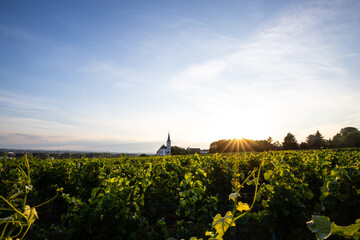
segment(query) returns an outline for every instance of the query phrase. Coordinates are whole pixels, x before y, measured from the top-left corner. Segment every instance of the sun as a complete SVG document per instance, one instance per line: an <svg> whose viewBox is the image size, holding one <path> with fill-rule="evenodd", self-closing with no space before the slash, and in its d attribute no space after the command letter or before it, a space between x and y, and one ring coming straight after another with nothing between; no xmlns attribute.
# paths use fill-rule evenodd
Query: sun
<svg viewBox="0 0 360 240"><path fill-rule="evenodd" d="M251 140L248 140L244 138L240 139L235 138L228 142L227 145L223 147L223 152L239 152L254 151L249 142Z"/></svg>

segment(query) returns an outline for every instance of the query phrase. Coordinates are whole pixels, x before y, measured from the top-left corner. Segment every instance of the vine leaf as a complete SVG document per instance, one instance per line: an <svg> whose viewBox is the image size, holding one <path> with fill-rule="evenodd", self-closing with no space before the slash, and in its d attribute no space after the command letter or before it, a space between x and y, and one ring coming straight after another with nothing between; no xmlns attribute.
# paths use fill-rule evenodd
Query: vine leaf
<svg viewBox="0 0 360 240"><path fill-rule="evenodd" d="M271 170L267 170L264 174L264 179L269 181L271 178L273 174L273 171Z"/></svg>
<svg viewBox="0 0 360 240"><path fill-rule="evenodd" d="M235 193L231 193L229 196L229 200L233 200L235 203L236 198L240 196L240 194L236 192Z"/></svg>
<svg viewBox="0 0 360 240"><path fill-rule="evenodd" d="M250 208L248 204L247 203L239 202L237 205L237 209L239 212L246 211L250 210Z"/></svg>
<svg viewBox="0 0 360 240"><path fill-rule="evenodd" d="M310 230L314 233L315 233L318 240L322 240L328 238L331 234L331 223L328 217L322 216L313 215L312 218L312 220L307 222L307 225Z"/></svg>
<svg viewBox="0 0 360 240"><path fill-rule="evenodd" d="M214 232L210 231L206 231L205 236L208 236L213 237L215 235Z"/></svg>
<svg viewBox="0 0 360 240"><path fill-rule="evenodd" d="M216 237L218 239L222 239L222 237L225 233L227 229L231 226L235 226L235 223L233 223L233 219L234 219L232 212L228 211L224 217L221 216L221 214L217 214L214 218L212 225L215 229L218 234Z"/></svg>
<svg viewBox="0 0 360 240"><path fill-rule="evenodd" d="M350 237L351 237L356 240L360 238L360 219L357 219L355 223L348 226L340 226L336 225L333 221L332 226L332 230L334 235L338 235L349 238Z"/></svg>

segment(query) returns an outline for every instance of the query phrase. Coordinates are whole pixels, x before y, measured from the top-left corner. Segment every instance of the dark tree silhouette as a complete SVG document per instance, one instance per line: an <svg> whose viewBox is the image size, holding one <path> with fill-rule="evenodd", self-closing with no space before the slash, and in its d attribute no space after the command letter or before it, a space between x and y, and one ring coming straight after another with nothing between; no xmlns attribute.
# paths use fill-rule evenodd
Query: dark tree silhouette
<svg viewBox="0 0 360 240"><path fill-rule="evenodd" d="M299 148L297 147L299 147L296 139L294 135L290 133L289 133L285 136L283 144L281 145L283 145L283 149L288 150L295 150Z"/></svg>
<svg viewBox="0 0 360 240"><path fill-rule="evenodd" d="M273 145L272 140L270 136L267 140L254 140L242 138L243 139L225 139L219 140L210 144L209 151L212 153L234 152L247 152L251 151L255 152L273 150L277 149L276 142Z"/></svg>
<svg viewBox="0 0 360 240"><path fill-rule="evenodd" d="M323 147L326 147L326 142L324 138L320 132L318 131L314 134L310 134L307 138L306 140L307 148L314 149L319 149Z"/></svg>
<svg viewBox="0 0 360 240"><path fill-rule="evenodd" d="M176 146L171 146L171 155L182 155L189 154L187 150L184 148Z"/></svg>
<svg viewBox="0 0 360 240"><path fill-rule="evenodd" d="M307 149L308 147L308 146L306 142L301 142L299 146L300 149Z"/></svg>
<svg viewBox="0 0 360 240"><path fill-rule="evenodd" d="M353 127L345 127L347 128L342 128L339 133L334 136L332 140L332 145L335 147L360 147L360 132L357 128Z"/></svg>

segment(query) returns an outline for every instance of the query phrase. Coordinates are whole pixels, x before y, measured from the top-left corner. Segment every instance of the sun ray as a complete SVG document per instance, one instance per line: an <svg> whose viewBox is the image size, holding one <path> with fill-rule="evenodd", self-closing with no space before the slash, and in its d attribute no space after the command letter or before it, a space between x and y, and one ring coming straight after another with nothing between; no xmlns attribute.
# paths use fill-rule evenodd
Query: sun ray
<svg viewBox="0 0 360 240"><path fill-rule="evenodd" d="M232 152L234 152L234 147L236 152L236 143L238 139L235 138L233 139L232 139L231 143L232 141L231 148L232 146L231 151Z"/></svg>
<svg viewBox="0 0 360 240"><path fill-rule="evenodd" d="M244 139L243 137L240 141L243 153L244 151L245 153L245 149L243 141L244 141Z"/></svg>
<svg viewBox="0 0 360 240"><path fill-rule="evenodd" d="M234 140L233 138L230 142L230 147L229 145L230 151L231 152L233 152L234 146Z"/></svg>
<svg viewBox="0 0 360 240"><path fill-rule="evenodd" d="M236 144L236 152L240 152L240 141L241 140L237 139Z"/></svg>
<svg viewBox="0 0 360 240"><path fill-rule="evenodd" d="M244 143L250 150L251 151L253 152L254 150L253 149L246 139L245 139Z"/></svg>
<svg viewBox="0 0 360 240"><path fill-rule="evenodd" d="M231 144L232 140L230 140L222 151L223 152L225 152Z"/></svg>

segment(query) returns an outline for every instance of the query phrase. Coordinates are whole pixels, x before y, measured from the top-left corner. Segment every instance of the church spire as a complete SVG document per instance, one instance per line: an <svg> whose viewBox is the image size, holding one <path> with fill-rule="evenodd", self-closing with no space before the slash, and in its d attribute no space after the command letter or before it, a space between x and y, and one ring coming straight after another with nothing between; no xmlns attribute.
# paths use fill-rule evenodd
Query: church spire
<svg viewBox="0 0 360 240"><path fill-rule="evenodd" d="M170 133L168 133L168 137L167 142L171 142L170 139Z"/></svg>

